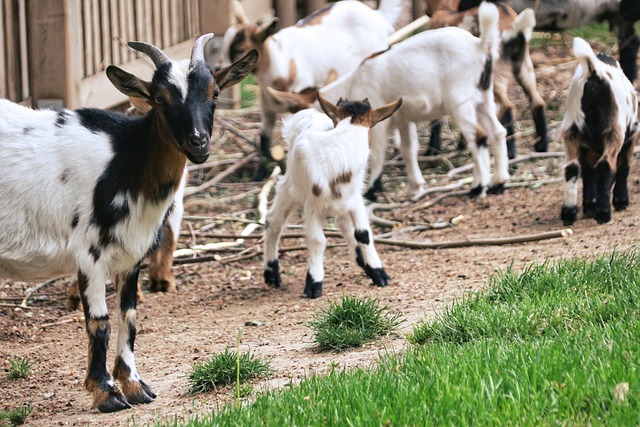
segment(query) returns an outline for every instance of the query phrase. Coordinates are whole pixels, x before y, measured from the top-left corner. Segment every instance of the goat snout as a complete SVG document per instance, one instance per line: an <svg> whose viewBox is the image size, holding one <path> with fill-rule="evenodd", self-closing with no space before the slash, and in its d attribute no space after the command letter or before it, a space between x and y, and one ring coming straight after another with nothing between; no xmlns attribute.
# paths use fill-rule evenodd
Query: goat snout
<svg viewBox="0 0 640 427"><path fill-rule="evenodd" d="M208 159L211 142L210 135L204 132L198 132L195 128L189 135L187 143L183 145L183 149L188 158L194 163L202 163Z"/></svg>

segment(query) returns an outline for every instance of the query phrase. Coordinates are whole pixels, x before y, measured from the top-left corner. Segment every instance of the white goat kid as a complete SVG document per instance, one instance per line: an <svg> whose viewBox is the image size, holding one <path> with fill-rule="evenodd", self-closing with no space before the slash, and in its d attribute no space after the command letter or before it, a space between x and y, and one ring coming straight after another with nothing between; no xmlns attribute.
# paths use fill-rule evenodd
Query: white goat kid
<svg viewBox="0 0 640 427"><path fill-rule="evenodd" d="M306 109L291 116L283 122L283 135L289 145L289 154L286 175L279 181L275 199L267 217L265 235L264 277L267 284L278 288L281 284L278 259L278 244L281 231L290 214L300 206L304 206L305 224L310 257L304 295L315 299L321 295L324 276L323 258L326 242L322 229L324 217L332 215L336 217L336 223L347 242L352 256L377 286L386 286L390 280L375 249L362 194L362 190L369 152L369 129L395 112L401 106L402 98L372 111L368 100L358 101L339 100L335 106L320 95L320 104L326 115L313 109Z"/></svg>
<svg viewBox="0 0 640 427"><path fill-rule="evenodd" d="M505 136L507 132L497 119L492 80L492 65L497 58L498 34L498 12L495 5L484 2L479 11L480 39L457 27L450 27L426 31L394 45L385 51L367 58L360 66L337 81L320 89L321 94L332 101L344 96L353 99L363 99L366 95L372 104L383 105L399 97L403 97L403 105L393 117L371 130L370 186L366 197L374 199L374 193L381 190L380 181L388 135L395 129L399 129L401 138L400 151L407 164L409 195L419 194L424 191L425 182L417 161L418 142L416 133L411 131L413 123L436 119L448 114L455 121L468 143L474 159L474 176L472 196L485 195L491 184L491 193L504 192L504 184L509 178ZM311 106L316 100L315 90L306 90L296 94L280 93L280 98L285 100L290 112ZM495 159L495 173L491 182L488 140L491 145Z"/></svg>
<svg viewBox="0 0 640 427"><path fill-rule="evenodd" d="M564 200L561 213L563 224L569 225L575 222L578 210L578 178L582 173L584 217L594 219L601 224L611 220L611 187L613 186L613 205L616 210L625 209L629 204L627 181L635 144L640 137L637 115L637 93L616 60L602 54L596 55L584 39L574 38L573 49L578 65L569 89L567 100L567 110L560 128L566 155Z"/></svg>
<svg viewBox="0 0 640 427"><path fill-rule="evenodd" d="M157 47L143 42L130 42L129 46L148 55L156 66L152 81L147 82L114 66L109 66L106 71L108 78L124 94L142 99L154 108L144 117L128 117L120 113L91 109L52 111L35 111L4 100L0 101L0 206L0 277L31 281L48 279L77 273L89 340L88 363L85 386L93 395L93 405L105 413L129 408L131 404L151 402L156 396L138 374L134 359L137 280L141 261L156 243L164 219L169 214L188 159L198 164L208 159L214 112L219 91L242 80L257 62L257 53L253 51L233 65L213 73L204 61L203 49L212 34L199 37L193 48L189 70L186 74ZM112 378L107 369L107 351L110 329L105 293L106 280L116 277L118 297L118 341ZM114 378L120 382L122 392L114 382Z"/></svg>
<svg viewBox="0 0 640 427"><path fill-rule="evenodd" d="M379 10L374 10L359 1L345 0L330 4L301 20L295 25L278 31L279 21L275 18L261 25L248 22L242 15L238 16L240 24L230 27L225 34L219 64L227 65L251 49L257 49L260 55L254 72L261 90L262 126L260 143L263 160L256 179L260 180L265 177L264 163L270 158L270 147L273 128L278 114L286 112L286 108L266 91L269 86L281 91L296 92L308 87L326 85L356 67L368 55L387 48L387 37L393 33L395 24L401 14L403 2L399 0L381 0Z"/></svg>

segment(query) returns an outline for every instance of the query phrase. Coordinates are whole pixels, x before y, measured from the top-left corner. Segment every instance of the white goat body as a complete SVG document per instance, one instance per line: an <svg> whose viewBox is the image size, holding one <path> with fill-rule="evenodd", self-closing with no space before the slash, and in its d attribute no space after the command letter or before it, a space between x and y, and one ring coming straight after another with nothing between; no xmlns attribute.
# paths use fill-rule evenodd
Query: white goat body
<svg viewBox="0 0 640 427"><path fill-rule="evenodd" d="M596 219L598 223L607 223L611 218L611 187L613 186L613 205L616 210L625 209L629 203L627 180L635 144L640 136L637 119L637 93L616 60L603 55L596 55L584 39L574 38L573 49L578 65L569 89L566 112L560 128L566 155L565 170L565 191L561 218L566 225L572 224L577 218L577 182L581 173L583 181L583 205L585 217Z"/></svg>

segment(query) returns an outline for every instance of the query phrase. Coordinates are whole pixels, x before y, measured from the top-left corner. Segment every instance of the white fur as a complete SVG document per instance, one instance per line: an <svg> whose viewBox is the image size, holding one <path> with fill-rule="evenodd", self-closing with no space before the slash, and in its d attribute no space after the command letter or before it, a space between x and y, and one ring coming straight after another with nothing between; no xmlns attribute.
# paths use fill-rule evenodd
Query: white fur
<svg viewBox="0 0 640 427"><path fill-rule="evenodd" d="M480 39L459 28L451 27L423 32L393 46L388 51L365 61L357 68L339 80L321 89L321 93L331 101L336 102L340 96L355 100L368 97L372 105L383 105L399 97L403 97L403 103L397 113L371 130L370 183L381 174L387 138L390 132L397 128L402 135L400 151L407 164L410 194L423 192L425 182L417 162L417 145L408 128L411 122L422 122L450 115L460 128L468 142L473 155L476 175L473 186L481 186L483 193L490 183L488 152L485 147L475 148L475 131L479 124L487 134L496 159L493 184L501 184L508 180L507 162L504 127L496 120L496 108L491 87L486 91L479 88L478 84L488 56L496 60L498 10L491 4L482 4L480 12L480 27L487 29Z"/></svg>

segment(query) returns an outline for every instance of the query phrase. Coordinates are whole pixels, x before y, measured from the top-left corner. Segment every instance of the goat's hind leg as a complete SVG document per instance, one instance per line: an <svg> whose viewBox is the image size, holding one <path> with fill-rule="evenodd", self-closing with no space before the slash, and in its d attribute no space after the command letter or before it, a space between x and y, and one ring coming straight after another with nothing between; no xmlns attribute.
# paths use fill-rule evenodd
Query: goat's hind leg
<svg viewBox="0 0 640 427"><path fill-rule="evenodd" d="M280 288L282 281L279 270L278 251L278 246L282 229L291 214L297 205L297 203L286 190L286 184L284 183L279 188L271 208L267 214L265 226L264 257L264 267L263 271L265 283L269 286L276 288Z"/></svg>
<svg viewBox="0 0 640 427"><path fill-rule="evenodd" d="M136 266L133 270L116 278L116 286L118 290L119 309L118 314L118 337L115 362L112 376L119 381L123 392L129 402L133 404L151 403L156 396L149 387L140 377L135 367L134 348L136 333L136 321L137 287L140 266Z"/></svg>
<svg viewBox="0 0 640 427"><path fill-rule="evenodd" d="M375 285L383 287L388 285L391 279L384 269L381 261L374 246L373 235L367 216L366 209L362 201L350 214L352 223L353 235L357 243L356 250L357 255L356 260L366 273L372 280Z"/></svg>
<svg viewBox="0 0 640 427"><path fill-rule="evenodd" d="M324 274L323 263L323 257L326 246L326 238L323 232L321 215L317 212L315 212L311 203L306 203L304 210L306 218L305 223L307 242L309 253L309 261L304 294L307 298L317 298L322 295Z"/></svg>
<svg viewBox="0 0 640 427"><path fill-rule="evenodd" d="M580 144L580 139L572 136L573 131L568 131L563 135L565 155L566 155L564 169L565 184L564 189L564 197L560 215L564 225L571 225L576 221L578 209L578 180L580 176L580 164L578 158L578 151ZM585 189L589 183L585 181Z"/></svg>
<svg viewBox="0 0 640 427"><path fill-rule="evenodd" d="M98 274L85 274L81 268L78 273L78 288L81 296L85 317L86 328L89 341L88 350L88 361L87 372L84 383L85 387L93 396L93 406L101 412L114 412L132 407L126 397L119 391L107 369L106 359L110 332L109 316L106 305L105 288L106 276Z"/></svg>
<svg viewBox="0 0 640 427"><path fill-rule="evenodd" d="M613 205L616 211L627 209L629 203L628 189L627 182L633 154L633 147L635 146L636 136L632 135L627 137L621 151L618 156L617 161L617 170L615 176L615 180L613 196Z"/></svg>

